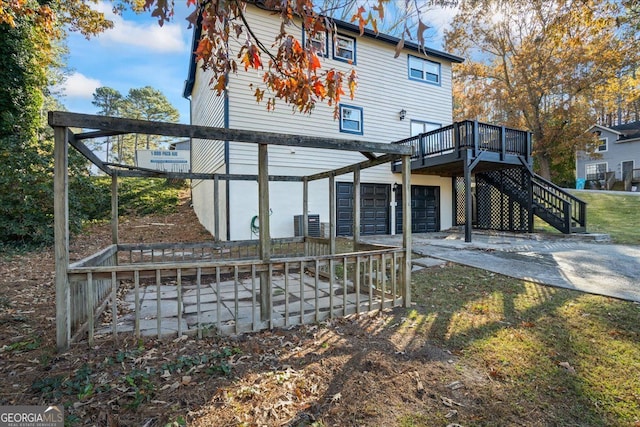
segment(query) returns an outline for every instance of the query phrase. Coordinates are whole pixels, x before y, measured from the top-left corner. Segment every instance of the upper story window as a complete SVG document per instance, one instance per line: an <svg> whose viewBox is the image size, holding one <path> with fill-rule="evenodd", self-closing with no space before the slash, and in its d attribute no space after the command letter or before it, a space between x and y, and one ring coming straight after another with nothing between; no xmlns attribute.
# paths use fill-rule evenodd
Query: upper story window
<svg viewBox="0 0 640 427"><path fill-rule="evenodd" d="M351 106L342 104L340 106L340 132L356 134L363 135L363 109L360 107Z"/></svg>
<svg viewBox="0 0 640 427"><path fill-rule="evenodd" d="M409 55L408 58L408 73L410 79L423 81L435 84L440 84L441 74L441 67L439 63Z"/></svg>
<svg viewBox="0 0 640 427"><path fill-rule="evenodd" d="M326 57L328 56L328 52L327 45L328 36L326 32L317 32L316 34L309 37L309 43L315 50L317 54ZM306 35L306 31L302 34Z"/></svg>
<svg viewBox="0 0 640 427"><path fill-rule="evenodd" d="M356 42L354 38L339 34L335 34L333 58L337 60L346 61L355 64L356 62Z"/></svg>
<svg viewBox="0 0 640 427"><path fill-rule="evenodd" d="M600 145L596 148L596 152L603 152L608 150L608 139L606 138L601 138L599 139Z"/></svg>

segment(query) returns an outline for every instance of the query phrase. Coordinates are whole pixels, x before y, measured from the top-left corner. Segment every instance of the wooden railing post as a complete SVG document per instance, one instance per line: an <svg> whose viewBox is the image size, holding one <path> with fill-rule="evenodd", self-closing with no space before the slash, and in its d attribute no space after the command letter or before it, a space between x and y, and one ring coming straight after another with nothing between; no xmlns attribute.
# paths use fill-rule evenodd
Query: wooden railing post
<svg viewBox="0 0 640 427"><path fill-rule="evenodd" d="M455 151L457 154L458 158L461 158L460 135L460 123L456 121L453 125L454 139L454 147Z"/></svg>
<svg viewBox="0 0 640 427"><path fill-rule="evenodd" d="M505 126L501 126L500 129L500 160L504 162L506 155L506 131Z"/></svg>
<svg viewBox="0 0 640 427"><path fill-rule="evenodd" d="M478 154L479 150L479 141L480 137L479 132L479 123L477 119L473 121L473 155L474 159Z"/></svg>

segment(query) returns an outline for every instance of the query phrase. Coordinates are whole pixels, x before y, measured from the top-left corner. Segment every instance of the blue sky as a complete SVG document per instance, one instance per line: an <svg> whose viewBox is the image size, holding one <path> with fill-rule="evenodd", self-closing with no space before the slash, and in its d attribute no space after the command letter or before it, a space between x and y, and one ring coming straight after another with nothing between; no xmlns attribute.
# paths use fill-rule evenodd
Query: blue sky
<svg viewBox="0 0 640 427"><path fill-rule="evenodd" d="M70 33L67 41L69 52L67 59L69 74L62 88L64 95L60 99L67 109L73 112L94 114L97 110L91 103L95 89L102 86L111 87L121 92L125 97L129 89L151 86L163 92L172 104L181 112L181 123L189 123L189 103L182 95L190 58L192 32L185 19L189 13L184 1L177 0L176 5L176 19L160 28L157 22L148 12L140 15L128 12L121 16L112 15L109 3L101 3L97 6L115 23L114 28L88 40L78 33Z"/></svg>
<svg viewBox="0 0 640 427"><path fill-rule="evenodd" d="M96 88L103 86L110 87L120 91L125 97L129 89L151 86L161 91L181 114L180 122L189 123L189 103L182 95L190 58L192 34L185 19L193 9L187 8L185 0L176 0L175 20L160 27L157 22L148 12L138 15L128 11L122 16L112 15L110 3L100 2L97 8L105 13L114 23L114 28L88 40L78 33L71 33L67 41L69 52L67 59L69 73L66 83L60 88L64 95L59 99L69 111L94 115L98 110L91 104L93 94ZM428 17L432 25L441 31L430 31L435 34L435 39L427 44L436 48L441 48L438 36L452 14L452 9L438 12L431 12Z"/></svg>

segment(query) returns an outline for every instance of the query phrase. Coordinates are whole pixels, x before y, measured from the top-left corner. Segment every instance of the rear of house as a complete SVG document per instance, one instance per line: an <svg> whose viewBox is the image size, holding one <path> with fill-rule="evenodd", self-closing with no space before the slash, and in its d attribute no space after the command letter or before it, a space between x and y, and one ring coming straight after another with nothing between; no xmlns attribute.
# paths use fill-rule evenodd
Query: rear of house
<svg viewBox="0 0 640 427"><path fill-rule="evenodd" d="M230 76L224 96L218 96L207 86L212 76L192 63L184 95L191 99L192 124L240 129L389 143L452 123L452 99L451 64L463 60L447 53L431 50L424 54L416 46L407 43L398 58L394 58L397 39L368 32L360 38L357 27L339 22L335 41L330 35L315 41L324 54L324 67L334 67L348 72L355 67L359 78L356 97L352 100L344 96L339 105L339 117L334 119L334 108L319 103L310 115L295 113L284 103L277 104L275 111L268 112L264 103L257 103L254 96L255 86L261 83L263 71L251 70ZM214 197L215 182L197 179L193 184L193 205L200 220L212 233L215 228L213 203L220 203L219 240L240 240L256 238L257 195L258 187L255 181L220 181L217 202ZM400 196L399 185L402 177L387 164L362 171L361 182L361 234L393 234L401 227ZM413 231L423 232L451 228L453 215L452 178L434 175L412 175ZM192 145L192 170L196 173L216 173L246 175L257 175L257 146L233 142L193 140ZM306 148L273 147L269 151L269 175L305 176L365 160L361 154ZM298 182L270 182L270 229L273 238L296 235L294 218L302 213L302 184ZM351 175L338 177L335 188L337 235L351 235L353 231L353 188ZM279 29L279 19L255 6L249 6L246 15L259 40L272 40ZM309 189L309 214L321 223L329 222L329 189L325 182L312 182Z"/></svg>

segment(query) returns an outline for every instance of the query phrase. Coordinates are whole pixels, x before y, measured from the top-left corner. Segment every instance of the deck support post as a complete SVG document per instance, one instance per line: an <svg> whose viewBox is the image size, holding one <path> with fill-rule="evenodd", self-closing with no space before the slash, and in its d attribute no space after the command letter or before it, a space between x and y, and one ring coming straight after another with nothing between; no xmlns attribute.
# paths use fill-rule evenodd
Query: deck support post
<svg viewBox="0 0 640 427"><path fill-rule="evenodd" d="M68 197L68 147L67 140L68 128L56 126L54 131L54 237L56 308L56 337L57 349L60 353L69 347L71 335L70 287L67 272L69 261L69 220Z"/></svg>
<svg viewBox="0 0 640 427"><path fill-rule="evenodd" d="M259 229L259 255L262 262L266 264L270 262L271 248L271 243L269 221L269 187L268 164L268 144L259 144L258 151L258 169ZM260 304L261 320L266 321L270 319L271 295L270 283L271 279L267 270L260 273Z"/></svg>
<svg viewBox="0 0 640 427"><path fill-rule="evenodd" d="M404 288L404 307L409 307L411 304L411 281L412 263L411 259L412 249L412 236L411 213L411 158L407 155L402 155L402 189L403 211L403 247L405 251L404 258L403 276Z"/></svg>
<svg viewBox="0 0 640 427"><path fill-rule="evenodd" d="M114 170L111 176L112 180L111 185L111 224L112 244L116 245L119 243L118 226L119 222L118 213L119 209L118 192L118 181L117 172L118 171Z"/></svg>
<svg viewBox="0 0 640 427"><path fill-rule="evenodd" d="M469 155L471 150L465 148L464 153L464 171L465 193L465 242L472 242L472 205L471 182L471 164L472 160Z"/></svg>
<svg viewBox="0 0 640 427"><path fill-rule="evenodd" d="M361 196L361 182L360 167L355 167L353 174L353 228L354 250L358 251L357 246L360 240L361 210L360 200Z"/></svg>

